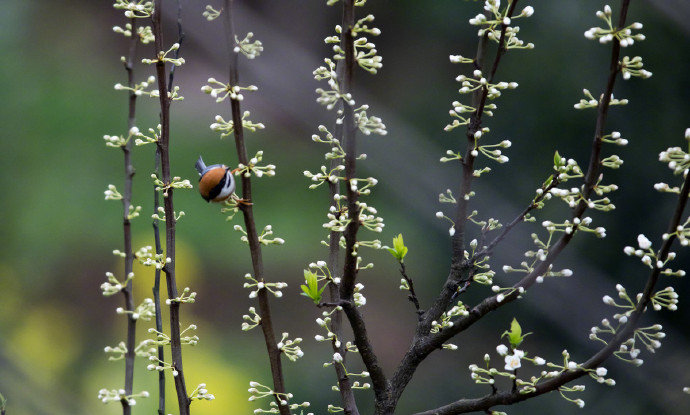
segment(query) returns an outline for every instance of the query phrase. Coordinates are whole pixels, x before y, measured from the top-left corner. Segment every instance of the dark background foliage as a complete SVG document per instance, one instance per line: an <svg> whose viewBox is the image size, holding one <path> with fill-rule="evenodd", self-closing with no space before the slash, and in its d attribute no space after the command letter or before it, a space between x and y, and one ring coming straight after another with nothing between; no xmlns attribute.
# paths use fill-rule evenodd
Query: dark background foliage
<svg viewBox="0 0 690 415"><path fill-rule="evenodd" d="M126 133L126 97L111 86L126 79L118 57L126 52L126 43L110 29L124 20L107 2L4 1L0 15L0 121L2 125L0 234L0 390L9 400L9 415L119 413L119 405L104 406L95 398L99 388L121 388L124 365L107 362L101 350L124 337L124 320L114 315L121 298L101 298L98 288L106 271L122 272L120 261L109 252L121 246L120 203L103 201L102 193L109 183L122 186L122 155L103 146L102 135ZM684 143L681 137L689 119L690 10L685 1L632 1L629 20L644 22L647 39L624 51L631 56L641 55L653 78L618 83L614 94L631 99L630 105L613 109L608 126L630 140L630 146L612 149L626 161L619 171L605 171L607 179L621 186L612 198L618 209L610 214L592 214L596 224L607 227L606 240L580 234L556 266L575 270L570 279L549 280L518 301L493 314L457 339L458 352L438 351L423 364L401 401L400 414L490 392L471 383L466 367L494 349L514 315L532 333L524 345L526 351L556 362L565 347L581 362L598 347L587 339L589 328L610 312L600 301L620 281L632 292L640 290L647 273L638 261L624 256L621 250L643 232L657 243L671 213L672 197L654 192L653 183L674 181L668 169L656 161L659 150ZM383 34L375 40L385 65L376 77L358 72L355 98L384 119L390 133L384 137L362 137L360 146L369 157L359 170L380 180L370 201L385 218L384 244L401 231L410 250L406 261L424 307L437 292L448 271L449 243L446 225L434 217L438 194L458 182L458 165L437 163L447 148L460 148L462 132L443 133L450 102L458 98L455 76L469 69L448 62L448 54L474 54L477 30L466 21L479 12L480 4L454 0L372 0L363 13L373 13ZM319 311L298 294L303 267L326 255L321 224L328 197L321 191L309 191L302 170L319 168L323 148L309 140L319 124L332 125L333 115L315 103L313 71L330 52L322 41L338 20L339 8L327 8L324 1L241 1L238 31L253 31L266 47L263 56L240 66L242 83L259 85L259 93L245 94L245 108L268 128L248 136L249 151L265 150L265 161L278 165L276 178L257 180L255 198L258 226L270 223L287 244L264 250L268 279L288 282L285 299L274 302L277 330L304 337L305 359L286 364L288 389L300 400L310 400L317 415L339 396L326 386L335 382L332 370L320 367L330 349L313 341ZM610 48L585 40L582 32L599 23L593 13L604 5L598 1L534 1L535 16L519 21L521 38L536 44L534 51L509 52L498 72L498 79L519 82L520 87L501 96L495 118L487 120L493 140L511 139L509 165L491 165L494 172L477 182L475 207L482 216L510 220L530 198L549 170L554 150L585 164L594 126L594 111L573 111L584 87L597 94L604 86ZM195 414L250 413L246 390L251 379L267 384L270 377L260 335L240 332L241 316L250 304L241 276L250 270L248 251L215 206L206 205L193 191L176 193L176 206L187 213L178 226L178 279L198 292L198 303L183 308L183 322L198 324L201 343L184 351L189 385L206 382L217 401L194 404ZM172 108L173 174L194 179L193 163L200 153L210 162L236 163L232 142L220 140L208 127L214 115L229 110L198 91L208 77L226 78L221 22L207 23L200 17L206 3L194 1L184 4L185 43L181 52L188 62L176 74L184 99ZM607 365L618 384L613 389L585 380L587 408L591 413L686 414L690 399L680 391L689 384L687 280L670 281L681 295L680 311L649 314L648 323L662 321L667 337L657 355L643 352L644 366L637 369L615 360ZM364 310L374 345L388 374L406 350L416 316L398 287L397 266L388 253L363 251L377 266L361 275L368 301ZM516 277L500 272L502 264L518 264L535 226L526 225L511 237L492 261L500 284L507 285ZM150 210L153 148L135 150L135 202ZM510 408L509 413L576 413L578 409L553 394ZM138 126L144 130L157 124L157 102L141 98ZM135 246L153 244L148 213L134 222ZM134 294L139 301L150 293L151 277L148 270L138 268ZM134 390L154 390L154 378L139 360ZM539 220L565 218L568 210L554 202ZM489 293L479 285L465 295L470 305ZM173 3L168 1L168 29L167 45L173 42ZM137 413L153 412L154 399L139 401ZM359 393L363 413L369 412L370 392ZM678 264L689 264L687 250L680 250ZM149 74L143 66L136 69L140 80Z"/></svg>

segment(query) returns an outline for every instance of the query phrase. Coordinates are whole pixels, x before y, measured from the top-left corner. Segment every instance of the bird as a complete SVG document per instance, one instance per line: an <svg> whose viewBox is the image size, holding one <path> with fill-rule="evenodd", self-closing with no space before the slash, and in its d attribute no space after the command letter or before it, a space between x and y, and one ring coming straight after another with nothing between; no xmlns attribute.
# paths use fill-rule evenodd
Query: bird
<svg viewBox="0 0 690 415"><path fill-rule="evenodd" d="M219 164L207 166L200 155L195 165L195 167L200 176L199 181L199 191L203 199L209 202L223 202L230 198L235 190L236 186L233 173L235 173L228 166Z"/></svg>

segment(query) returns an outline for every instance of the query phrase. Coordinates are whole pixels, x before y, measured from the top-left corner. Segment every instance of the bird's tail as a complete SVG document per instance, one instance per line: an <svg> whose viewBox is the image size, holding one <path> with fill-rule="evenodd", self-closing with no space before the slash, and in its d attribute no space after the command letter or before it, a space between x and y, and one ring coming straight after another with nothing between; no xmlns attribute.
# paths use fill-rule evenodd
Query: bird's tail
<svg viewBox="0 0 690 415"><path fill-rule="evenodd" d="M198 171L200 175L205 171L207 167L206 166L201 156L200 155L195 165L196 170Z"/></svg>

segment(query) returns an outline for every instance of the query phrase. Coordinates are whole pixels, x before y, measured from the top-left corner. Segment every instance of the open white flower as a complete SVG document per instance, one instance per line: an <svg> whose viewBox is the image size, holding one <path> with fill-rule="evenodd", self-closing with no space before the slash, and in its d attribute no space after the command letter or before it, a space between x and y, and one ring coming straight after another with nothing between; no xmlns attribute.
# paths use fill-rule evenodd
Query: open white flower
<svg viewBox="0 0 690 415"><path fill-rule="evenodd" d="M512 371L513 371L521 367L521 358L520 354L516 351L511 355L507 355L505 358L505 370Z"/></svg>

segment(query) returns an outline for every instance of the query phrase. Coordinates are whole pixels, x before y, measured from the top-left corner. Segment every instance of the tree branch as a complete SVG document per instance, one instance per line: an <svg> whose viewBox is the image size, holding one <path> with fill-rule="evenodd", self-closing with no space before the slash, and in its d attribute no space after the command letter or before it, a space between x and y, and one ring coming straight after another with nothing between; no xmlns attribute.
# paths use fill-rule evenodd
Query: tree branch
<svg viewBox="0 0 690 415"><path fill-rule="evenodd" d="M339 289L340 300L349 302L343 308L352 328L354 336L354 342L360 352L364 363L370 374L376 399L377 409L386 399L389 385L368 337L364 321L361 315L354 304L353 297L354 289L357 273L357 258L356 253L357 234L360 224L359 219L360 209L358 203L358 189L354 188L352 180L356 178L356 127L354 119L354 109L345 99L341 99L343 107L343 136L341 140L344 144L347 205L349 222L344 232L346 245L343 275ZM352 83L356 62L354 54L354 40L352 30L355 24L354 0L343 0L342 30L340 38L340 45L345 54L344 66L339 75L339 82L342 94L352 93Z"/></svg>
<svg viewBox="0 0 690 415"><path fill-rule="evenodd" d="M469 327L491 311L516 299L520 294L520 289L526 290L533 285L539 275L543 275L574 236L575 228L571 234L564 233L549 251L544 261L540 263L527 275L514 285L515 290L508 294L503 295L502 301L498 302L498 296L489 297L470 310L470 314L453 321L453 326L445 329L433 336L429 334L428 328L433 320L437 319L448 306L457 286L454 281L472 268L471 264L458 265L454 262L443 290L433 309L426 312L425 319L419 324L413 343L401 362L393 378L393 396L399 396L419 364L432 352L441 347L444 342ZM613 44L610 68L606 90L599 104L595 134L590 157L590 161L583 192L584 199L588 199L596 184L601 164L601 144L611 95L619 69L618 64L621 44L616 40ZM484 88L477 111L468 130L468 139L473 147L473 135L470 131L479 129L481 119L476 117L482 107L487 92ZM572 218L581 218L587 208L586 202L580 202L573 211ZM620 19L618 27L624 27L629 1L624 0L621 10ZM489 78L493 78L497 64L501 57L503 47L500 46ZM459 200L459 221L466 216L466 210L462 209L464 197ZM473 162L472 158L466 158L463 167ZM512 17L512 12L517 2L513 2L508 15ZM456 244L458 240L454 237L454 259L456 256ZM499 45L503 45L504 26ZM469 172L464 170L465 176Z"/></svg>
<svg viewBox="0 0 690 415"><path fill-rule="evenodd" d="M486 86L475 91L473 98L473 105L476 109L467 128L467 147L462 162L462 178L455 222L457 228L452 240L452 253L451 268L446 281L437 299L425 313L417 328L415 343L428 336L432 322L437 320L450 305L453 297L457 291L468 279L473 264L464 261L464 242L466 230L468 204L469 202L465 197L471 190L475 158L472 154L475 144L474 134L481 129L484 108L488 93L488 89ZM492 80L495 74L501 59L505 52L505 35L507 26L502 24L501 33L496 54L488 80ZM476 56L474 62L476 69L482 70L484 57L488 40L488 33L484 33L478 43ZM514 0L511 4L506 16L511 18L518 1Z"/></svg>
<svg viewBox="0 0 690 415"><path fill-rule="evenodd" d="M473 399L463 399L433 410L422 412L416 415L450 415L485 410L497 405L509 405L559 389L563 385L587 374L587 370L594 370L620 348L621 344L628 340L638 326L639 320L649 304L655 287L660 275L661 269L655 266L648 278L642 295L624 327L610 340L608 344L591 357L577 369L563 372L557 376L537 385L534 392L522 393L518 391L502 392ZM686 207L690 190L690 175L688 175L683 184L673 216L669 224L667 233L671 236L664 241L659 252L659 260L663 262L667 259L671 246L676 238L675 232L680 223L682 214Z"/></svg>
<svg viewBox="0 0 690 415"><path fill-rule="evenodd" d="M280 404L286 399L280 395L285 394L284 376L282 372L281 351L278 347L275 337L269 300L269 291L263 288L258 290L258 294L260 323L264 337L270 364L274 388L274 398L278 406L281 415L290 415L289 406ZM254 274L254 278L260 282L264 282L264 273L261 247L253 215L253 205L245 203L239 206L243 214ZM238 63L238 53L234 52L235 42L235 32L233 22L233 0L225 0L225 21L226 39L229 56L229 84L235 86L239 84ZM239 161L244 165L249 165L244 139L242 119L239 99L230 99L234 130L235 143ZM251 178L241 175L242 189L242 198L247 201L252 201Z"/></svg>
<svg viewBox="0 0 690 415"><path fill-rule="evenodd" d="M122 148L124 156L124 171L125 175L123 196L122 200L123 208L124 264L125 276L129 276L133 270L133 262L134 258L132 246L131 225L129 217L132 197L132 184L135 171L131 159L132 140L130 139ZM136 341L136 319L133 318L134 302L132 288L132 280L130 279L122 291L127 312L127 330L125 362L125 395L131 395L133 390L133 384ZM128 87L134 89L134 72L133 67L137 49L138 37L131 36L128 55L124 65L128 79ZM136 119L136 94L130 89L128 100L128 134L135 125ZM131 415L131 409L127 399L122 399L123 415ZM136 19L131 17L132 32L136 34Z"/></svg>
<svg viewBox="0 0 690 415"><path fill-rule="evenodd" d="M166 74L165 63L162 59L164 52L162 34L162 0L155 0L154 5L154 12L152 16L152 25L155 38L156 68L160 104L161 132L157 144L161 158L161 180L168 186L171 182L169 146L170 140L170 99L166 82ZM172 364L177 373L174 377L175 387L177 393L180 415L189 415L190 400L187 393L182 362L182 350L180 336L180 303L176 301L170 301L171 350ZM168 298L172 300L178 296L175 274L175 228L176 222L173 201L174 188L167 188L167 197L164 193L164 205L166 228L166 258L167 262L163 270L166 275Z"/></svg>
<svg viewBox="0 0 690 415"><path fill-rule="evenodd" d="M156 330L163 333L160 299L160 281L161 271L159 268L155 268L153 292L155 312L155 318ZM158 370L158 415L165 415L165 370ZM179 58L180 49L185 36L182 27L182 9L180 0L177 0L178 10L177 15L178 39L177 43L181 46L175 52L175 59ZM152 223L156 253L158 256L163 253L160 236L159 223L158 219L154 219ZM153 213L157 215L160 204L159 192L154 184L153 197L154 195ZM171 65L168 80L167 91L171 93L174 83L175 65ZM160 149L156 145L154 167L156 175L160 175ZM164 361L165 354L163 345L158 345L157 350L157 355L160 362Z"/></svg>
<svg viewBox="0 0 690 415"><path fill-rule="evenodd" d="M453 321L453 326L445 329L434 336L419 336L403 359L400 365L401 380L408 380L412 376L406 372L412 370L429 354L438 348L447 340L466 329L491 311L516 299L520 294L520 288L526 290L533 285L537 277L547 272L550 266L574 236L575 229L569 234L565 232L549 251L544 261L540 263L527 275L514 285L515 290L503 296L502 301L498 302L498 296L489 297L470 310L470 314ZM589 167L586 175L583 193L584 199L588 199L596 183L599 173L601 161L602 138L611 97L616 77L619 71L618 64L620 49L620 44L616 39L613 46L608 80L605 93L600 101L599 106L594 139L592 144ZM587 208L586 202L580 202L573 211L572 218L581 218ZM629 0L624 0L621 11L618 27L624 27L626 18Z"/></svg>

